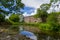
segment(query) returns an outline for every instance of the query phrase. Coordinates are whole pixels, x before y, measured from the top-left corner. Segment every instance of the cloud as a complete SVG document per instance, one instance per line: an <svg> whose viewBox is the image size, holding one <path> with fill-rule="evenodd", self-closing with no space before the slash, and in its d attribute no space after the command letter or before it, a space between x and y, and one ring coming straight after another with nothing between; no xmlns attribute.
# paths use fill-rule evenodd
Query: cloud
<svg viewBox="0 0 60 40"><path fill-rule="evenodd" d="M51 1L49 0L22 0L22 3L26 4L24 5L28 7L25 7L24 11L23 9L24 13L23 15L25 16L29 16L37 14L36 13L37 8L39 8L41 4L45 3L49 3ZM32 8L29 8L30 7ZM36 9L33 9L34 8Z"/></svg>
<svg viewBox="0 0 60 40"><path fill-rule="evenodd" d="M49 3L51 1L49 0L22 0L22 3L24 3L26 7L27 6L37 8L39 8L41 4L45 3Z"/></svg>
<svg viewBox="0 0 60 40"><path fill-rule="evenodd" d="M37 10L35 8L34 12L30 13L30 14L26 12L24 12L23 16L31 16L36 14Z"/></svg>

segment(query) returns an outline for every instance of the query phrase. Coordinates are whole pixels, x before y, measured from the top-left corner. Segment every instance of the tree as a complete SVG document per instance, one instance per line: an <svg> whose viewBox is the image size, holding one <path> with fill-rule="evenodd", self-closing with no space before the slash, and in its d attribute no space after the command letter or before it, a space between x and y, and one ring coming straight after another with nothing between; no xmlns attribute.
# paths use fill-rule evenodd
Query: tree
<svg viewBox="0 0 60 40"><path fill-rule="evenodd" d="M37 9L37 14L34 16L41 18L42 20L42 22L46 22L46 19L48 15L47 11L50 7L50 4L43 4L40 6L41 7Z"/></svg>
<svg viewBox="0 0 60 40"><path fill-rule="evenodd" d="M3 15L5 19L5 16L9 14L10 13L14 13L12 12L16 13L21 11L19 10L24 7L24 4L20 1L22 0L0 0L0 12L1 14L0 15L3 14L2 17ZM4 20L2 19L0 19L0 20ZM6 9L7 9L7 10L6 11Z"/></svg>
<svg viewBox="0 0 60 40"><path fill-rule="evenodd" d="M22 1L20 0L0 0L0 4L2 4L0 6L2 6L2 8L0 8L1 11L3 7L4 8L8 8L10 12L15 11L19 11L20 8L24 7L24 4L20 2ZM4 9L3 11L5 11Z"/></svg>
<svg viewBox="0 0 60 40"><path fill-rule="evenodd" d="M41 10L40 13L39 12L39 10L37 10L37 13L40 14L40 16L42 20L42 22L46 22L46 20L48 16L47 10L50 8L51 4L42 4L40 7Z"/></svg>
<svg viewBox="0 0 60 40"><path fill-rule="evenodd" d="M46 22L46 20L48 16L47 9L48 11L50 7L52 2L57 2L59 0L50 0L50 3L48 4L43 4L40 6L41 7L37 9L37 15L36 13L35 17L40 17L42 20L42 22Z"/></svg>
<svg viewBox="0 0 60 40"><path fill-rule="evenodd" d="M46 22L46 19L48 15L46 11L40 10L40 8L37 9L37 14L33 16L35 17L43 19L42 20L42 22Z"/></svg>
<svg viewBox="0 0 60 40"><path fill-rule="evenodd" d="M50 0L50 3L60 1L58 0Z"/></svg>
<svg viewBox="0 0 60 40"><path fill-rule="evenodd" d="M49 10L49 9L51 5L52 4L43 4L40 6L41 10L45 11Z"/></svg>

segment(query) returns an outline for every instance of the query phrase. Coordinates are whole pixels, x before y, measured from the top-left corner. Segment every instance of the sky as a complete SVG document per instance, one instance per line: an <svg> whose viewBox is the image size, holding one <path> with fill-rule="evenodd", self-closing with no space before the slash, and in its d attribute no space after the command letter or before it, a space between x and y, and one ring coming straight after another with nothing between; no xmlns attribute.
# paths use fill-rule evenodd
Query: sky
<svg viewBox="0 0 60 40"><path fill-rule="evenodd" d="M50 0L22 0L21 2L22 2L25 6L24 6L24 9L21 9L20 11L25 13L23 14L24 16L31 16L31 15L35 15L37 11L37 8L39 8L41 4L46 4L46 3L50 3ZM54 4L53 2L49 10L48 10L48 12L52 12L53 9L53 7L55 11L60 11L60 2L59 1L57 3ZM5 10L5 11L10 11L7 8L5 8L3 6L0 6L0 8L2 8L3 10ZM13 6L15 6L16 5L16 1ZM56 5L59 4L59 8ZM55 7L54 6L55 6ZM2 7L3 7L3 8Z"/></svg>
<svg viewBox="0 0 60 40"><path fill-rule="evenodd" d="M25 7L24 11L23 9L24 13L23 15L26 16L30 16L36 14L37 7L38 8L39 8L41 4L45 3L49 3L51 1L49 0L22 0L22 3L24 3Z"/></svg>
<svg viewBox="0 0 60 40"><path fill-rule="evenodd" d="M26 4L24 5L30 7L39 8L42 3L49 3L51 1L47 0L22 0L22 3Z"/></svg>
<svg viewBox="0 0 60 40"><path fill-rule="evenodd" d="M50 0L22 0L22 3L24 3L26 7L24 10L26 9L28 10L25 11L23 15L26 16L28 16L35 15L37 11L37 7L38 9L42 3L43 4L50 3ZM47 12L49 13L54 11L55 12L59 12L60 10L60 1L56 2L55 5L53 1L50 8ZM59 5L59 7L56 6ZM28 9L27 9L27 8L28 8Z"/></svg>
<svg viewBox="0 0 60 40"><path fill-rule="evenodd" d="M54 2L52 3L49 10L48 9L49 14L51 12L60 12L60 1L59 1L55 3Z"/></svg>

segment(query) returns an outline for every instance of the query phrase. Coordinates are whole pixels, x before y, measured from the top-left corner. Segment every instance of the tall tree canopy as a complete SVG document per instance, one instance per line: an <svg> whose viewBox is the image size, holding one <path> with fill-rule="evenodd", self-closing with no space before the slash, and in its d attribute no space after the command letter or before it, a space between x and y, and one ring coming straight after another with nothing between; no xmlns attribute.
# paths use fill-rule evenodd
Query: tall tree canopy
<svg viewBox="0 0 60 40"><path fill-rule="evenodd" d="M42 22L46 21L46 19L48 15L47 11L48 11L51 6L52 2L56 3L57 2L60 0L50 0L50 3L48 4L43 4L40 6L41 7L37 9L37 15L36 13L35 17L40 17L42 20Z"/></svg>
<svg viewBox="0 0 60 40"><path fill-rule="evenodd" d="M37 15L36 13L35 17L38 17L42 19L42 22L46 22L46 19L48 15L47 11L50 7L50 4L43 4L40 6L41 7L37 9Z"/></svg>
<svg viewBox="0 0 60 40"><path fill-rule="evenodd" d="M13 10L15 12L20 12L20 8L23 8L24 6L24 4L20 1L22 0L0 0L0 12L3 12L5 15L5 12L10 13L11 12L12 14ZM7 11L2 8L9 9Z"/></svg>
<svg viewBox="0 0 60 40"><path fill-rule="evenodd" d="M37 10L37 14L34 16L42 19L42 22L46 22L46 19L48 15L46 11L44 11L39 8Z"/></svg>
<svg viewBox="0 0 60 40"><path fill-rule="evenodd" d="M50 0L50 3L60 1L60 0Z"/></svg>
<svg viewBox="0 0 60 40"><path fill-rule="evenodd" d="M43 4L40 6L41 10L46 11L50 8L51 4Z"/></svg>
<svg viewBox="0 0 60 40"><path fill-rule="evenodd" d="M22 0L0 0L0 15L3 15L1 16L0 17L0 22L2 22L3 17L6 18L4 17L10 13L14 13L12 12L16 13L20 12L20 9L24 7L24 4L20 1Z"/></svg>

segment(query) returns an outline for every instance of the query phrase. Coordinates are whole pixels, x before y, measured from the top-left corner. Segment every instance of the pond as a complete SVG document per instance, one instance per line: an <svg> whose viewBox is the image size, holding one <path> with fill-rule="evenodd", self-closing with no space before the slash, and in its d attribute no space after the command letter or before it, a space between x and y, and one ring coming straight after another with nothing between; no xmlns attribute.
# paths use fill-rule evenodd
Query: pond
<svg viewBox="0 0 60 40"><path fill-rule="evenodd" d="M37 33L36 35L35 33L24 29L24 28L21 27L19 28L20 31L19 31L19 34L26 36L28 38L32 39L32 40L60 40L60 36L59 36L60 34L53 34L53 36L41 32L41 33ZM1 35L3 38L2 39L5 38L6 36L10 36L9 34L12 33L12 32L9 31L8 33L5 32L5 33L4 32L2 34L0 33L0 39L1 39ZM17 34L17 36L16 35L17 39L19 38L17 36L19 35ZM4 35L7 35L4 37ZM13 36L11 36L12 38ZM36 28L36 27L35 27ZM1 30L1 29L0 29ZM5 31L5 30L4 31ZM35 30L34 30L35 31ZM48 33L49 33L49 32ZM51 33L50 33L51 34ZM15 35L15 34L14 35ZM3 35L3 36L2 36ZM21 39L22 39L22 38Z"/></svg>
<svg viewBox="0 0 60 40"><path fill-rule="evenodd" d="M26 37L31 39L34 40L60 40L60 38L55 35L54 36L54 37L49 35L44 34L40 34L36 35L32 32L25 30L22 29L24 28L20 28L20 34L26 36ZM55 37L55 36L56 36L57 37Z"/></svg>
<svg viewBox="0 0 60 40"><path fill-rule="evenodd" d="M37 40L37 36L33 33L25 30L21 27L20 28L20 34L26 36L28 38L29 38L33 40Z"/></svg>

